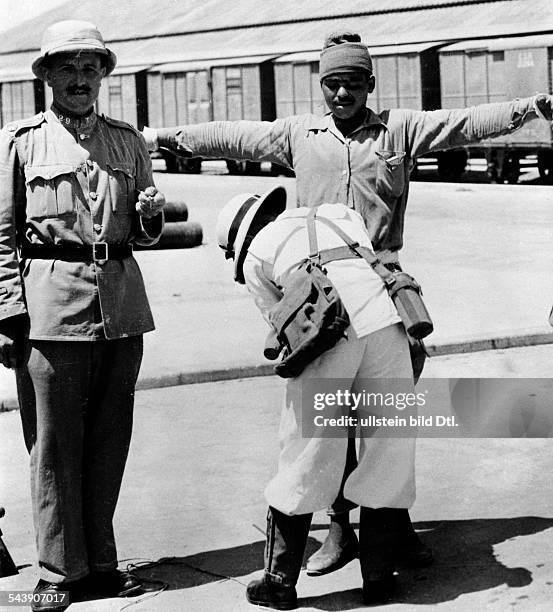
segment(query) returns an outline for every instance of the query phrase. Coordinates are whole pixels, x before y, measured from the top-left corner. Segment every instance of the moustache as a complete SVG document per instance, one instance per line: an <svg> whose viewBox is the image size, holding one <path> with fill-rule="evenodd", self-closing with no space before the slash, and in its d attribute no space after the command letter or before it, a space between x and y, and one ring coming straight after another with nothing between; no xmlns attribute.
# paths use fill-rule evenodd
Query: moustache
<svg viewBox="0 0 553 612"><path fill-rule="evenodd" d="M89 94L92 90L88 87L84 86L75 86L67 88L67 90L68 94L73 95Z"/></svg>

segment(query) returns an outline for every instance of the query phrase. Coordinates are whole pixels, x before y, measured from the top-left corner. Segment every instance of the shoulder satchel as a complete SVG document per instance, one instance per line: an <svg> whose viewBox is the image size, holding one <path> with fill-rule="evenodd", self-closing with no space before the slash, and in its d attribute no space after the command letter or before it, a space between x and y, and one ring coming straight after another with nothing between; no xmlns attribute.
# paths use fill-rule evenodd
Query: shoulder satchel
<svg viewBox="0 0 553 612"><path fill-rule="evenodd" d="M307 226L310 248L309 257L302 262L297 270L291 274L282 290L284 294L282 298L271 310L268 316L272 329L266 344L265 356L270 359L275 359L282 353L282 361L275 366L275 373L284 378L296 377L304 370L306 366L326 351L335 346L340 339L346 337L345 331L350 323L348 314L335 287L320 264L315 225L316 208L312 208L307 217Z"/></svg>
<svg viewBox="0 0 553 612"><path fill-rule="evenodd" d="M283 290L284 296L269 313L269 320L273 329L267 339L264 353L266 358L274 360L283 352L283 359L275 368L275 373L285 378L298 376L313 360L334 346L343 337L347 337L345 331L349 325L349 317L336 289L327 276L323 265L332 261L353 258L363 258L382 279L408 334L419 340L429 335L433 330L433 323L421 296L422 290L414 278L405 272L388 270L371 249L361 246L350 238L340 227L325 217L317 217L343 239L346 245L318 252L315 223L316 208L312 208L307 217L307 225L310 247L310 255L289 278Z"/></svg>

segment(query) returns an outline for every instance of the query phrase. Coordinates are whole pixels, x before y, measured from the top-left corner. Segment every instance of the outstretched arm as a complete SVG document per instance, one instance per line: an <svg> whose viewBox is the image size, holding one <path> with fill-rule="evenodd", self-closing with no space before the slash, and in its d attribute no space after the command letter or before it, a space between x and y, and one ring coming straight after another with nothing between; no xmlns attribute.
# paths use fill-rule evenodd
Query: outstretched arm
<svg viewBox="0 0 553 612"><path fill-rule="evenodd" d="M290 117L271 122L261 121L220 121L158 129L145 128L143 133L150 150L165 148L178 155L275 162L291 168L292 160L290 141Z"/></svg>
<svg viewBox="0 0 553 612"><path fill-rule="evenodd" d="M413 158L429 152L463 146L487 138L508 134L519 128L527 121L541 116L551 121L551 95L541 94L537 96L500 103L484 104L462 109L445 109L434 111L407 111L406 130L405 136L407 149Z"/></svg>

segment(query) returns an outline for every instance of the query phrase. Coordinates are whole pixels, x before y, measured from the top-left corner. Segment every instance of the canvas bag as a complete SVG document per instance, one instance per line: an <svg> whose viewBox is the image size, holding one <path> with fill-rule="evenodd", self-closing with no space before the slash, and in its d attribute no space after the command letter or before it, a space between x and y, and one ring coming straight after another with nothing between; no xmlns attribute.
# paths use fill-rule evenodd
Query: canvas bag
<svg viewBox="0 0 553 612"><path fill-rule="evenodd" d="M297 377L307 365L326 351L335 346L338 341L345 336L345 331L350 323L348 314L335 287L318 261L319 255L316 235L315 220L317 210L313 207L306 217L310 249L309 257L301 263L298 269L290 275L282 289L284 296L270 311L268 316L272 329L268 339L264 353L267 358L275 360L283 350L283 356L281 362L275 366L275 373L284 378Z"/></svg>

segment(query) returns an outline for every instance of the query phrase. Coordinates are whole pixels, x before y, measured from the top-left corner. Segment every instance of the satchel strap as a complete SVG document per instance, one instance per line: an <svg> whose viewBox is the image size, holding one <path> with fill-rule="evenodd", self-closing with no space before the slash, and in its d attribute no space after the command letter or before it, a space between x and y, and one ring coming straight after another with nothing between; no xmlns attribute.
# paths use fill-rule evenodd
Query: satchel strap
<svg viewBox="0 0 553 612"><path fill-rule="evenodd" d="M321 265L338 259L342 259L358 257L363 258L381 278L386 285L390 286L395 283L395 279L392 273L385 267L372 250L367 247L361 247L358 242L352 240L348 234L333 222L325 217L317 217L317 219L325 224L337 234L347 245L347 247L339 247L332 249L327 249L319 252L315 241L315 246L316 250L315 255L318 259ZM310 237L310 258L312 258L313 249L312 247L311 234L314 234L316 239L314 218L316 214L311 214L310 210L307 220L308 233ZM310 217L313 228L310 233Z"/></svg>
<svg viewBox="0 0 553 612"><path fill-rule="evenodd" d="M319 256L318 242L317 240L315 220L317 213L317 208L311 208L308 213L306 217L306 221L309 243L309 259L313 260L318 260Z"/></svg>

